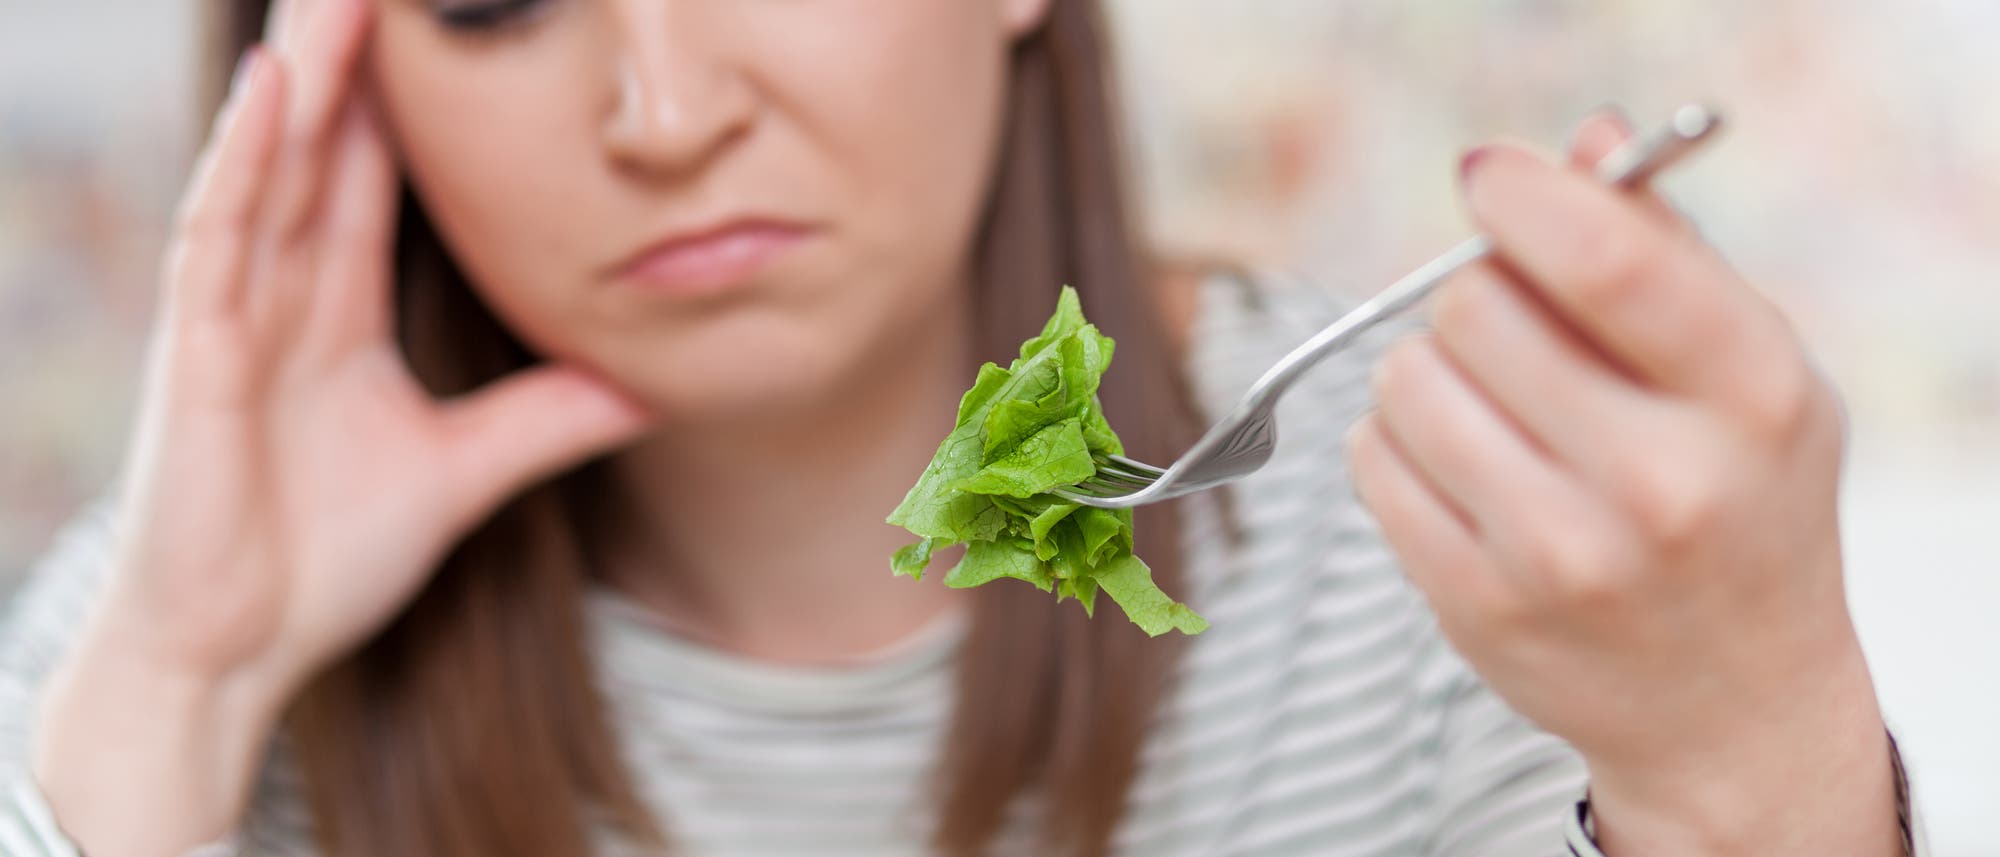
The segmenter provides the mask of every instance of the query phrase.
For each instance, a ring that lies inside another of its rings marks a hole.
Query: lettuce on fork
[[[1064,286],[1055,313],[1039,335],[1022,345],[1019,358],[1006,368],[987,362],[961,401],[955,427],[888,522],[906,528],[922,539],[895,552],[891,563],[894,573],[920,579],[935,550],[960,543],[968,545],[962,560],[944,575],[945,584],[967,589],[1005,578],[1026,581],[1061,600],[1074,599],[1092,616],[1099,592],[1109,596],[1144,632],[1155,637],[1172,629],[1195,635],[1209,627],[1205,619],[1164,593],[1153,581],[1149,567],[1133,554],[1132,511],[1099,509],[1066,502],[1047,492],[1081,483],[1095,474],[1097,457],[1123,453],[1119,439],[1107,423],[1096,394],[1115,344],[1084,319],[1075,289]]]

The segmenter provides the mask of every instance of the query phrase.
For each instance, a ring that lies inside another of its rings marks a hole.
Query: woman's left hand
[[[1900,854],[1888,745],[1869,674],[1845,602],[1836,497],[1845,431],[1841,405],[1784,318],[1654,195],[1616,191],[1592,179],[1590,166],[1632,133],[1615,116],[1596,116],[1580,130],[1570,165],[1554,165],[1519,147],[1491,145],[1466,158],[1464,186],[1474,220],[1498,245],[1497,257],[1447,283],[1434,303],[1435,332],[1398,344],[1377,372],[1378,407],[1349,437],[1355,484],[1459,651],[1513,708],[1579,749],[1589,765],[1600,840],[1609,854]]]

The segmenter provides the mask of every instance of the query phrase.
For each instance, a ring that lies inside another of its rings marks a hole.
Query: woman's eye
[[[448,29],[466,32],[475,32],[492,30],[514,22],[536,7],[543,5],[544,0],[441,0],[434,4],[434,13],[441,24]]]

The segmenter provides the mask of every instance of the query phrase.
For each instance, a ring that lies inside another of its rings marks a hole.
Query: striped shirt
[[[1425,601],[1412,589],[1348,484],[1341,446],[1346,427],[1368,406],[1368,372],[1386,337],[1379,335],[1315,370],[1278,410],[1284,439],[1272,463],[1233,488],[1239,538],[1227,538],[1214,497],[1194,498],[1186,525],[1189,599],[1214,625],[1187,650],[1177,685],[1150,734],[1114,853],[1155,857],[1242,855],[1521,857],[1596,853],[1576,808],[1586,773],[1575,752],[1510,711],[1447,646]],[[633,602],[599,590],[589,608],[595,649],[629,769],[684,853],[709,857],[924,854],[932,799],[927,788],[952,701],[952,672],[963,629],[954,617],[867,661],[837,668],[783,667],[732,656],[673,636]],[[0,854],[16,857],[76,857],[27,775],[25,760],[36,688],[62,652],[98,584],[113,536],[101,503],[67,528],[15,603],[0,640]],[[1279,356],[1341,309],[1317,290],[1218,281],[1203,290],[1191,355],[1196,398],[1213,413],[1226,408]],[[215,853],[308,855],[316,853],[299,775],[281,736],[273,745],[236,840]],[[1020,802],[994,853],[1031,854],[1037,810],[1032,796]]]

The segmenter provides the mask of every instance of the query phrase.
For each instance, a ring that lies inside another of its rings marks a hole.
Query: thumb
[[[1579,125],[1571,140],[1570,162],[1573,167],[1586,172],[1593,171],[1598,163],[1616,149],[1633,138],[1635,133],[1629,122],[1616,107],[1607,107],[1594,112]]]
[[[528,486],[638,438],[654,421],[646,408],[605,381],[572,366],[546,366],[511,376],[446,406],[446,479],[462,491],[457,500],[468,517],[479,518]]]
[[[1636,137],[1636,133],[1622,112],[1617,107],[1607,107],[1594,112],[1582,122],[1572,136],[1569,163],[1574,170],[1595,175],[1598,164],[1607,156]],[[1691,231],[1691,227],[1677,210],[1654,190],[1647,188],[1632,191],[1650,217],[1684,231]]]

